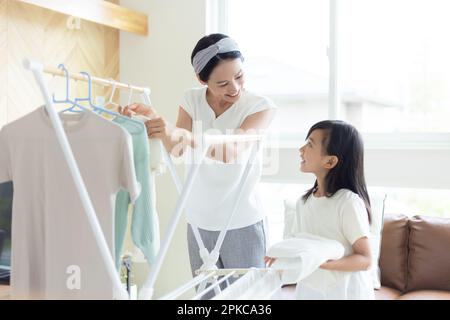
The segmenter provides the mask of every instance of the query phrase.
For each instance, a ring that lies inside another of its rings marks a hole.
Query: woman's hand
[[[152,118],[156,116],[157,114],[155,109],[150,106],[143,104],[136,103],[123,107],[119,107],[119,113],[126,116],[130,117],[134,115],[141,115]]]
[[[123,115],[130,117],[136,115],[142,115],[149,118],[145,123],[147,134],[149,138],[163,139],[170,138],[171,133],[172,129],[173,129],[171,125],[166,122],[163,118],[157,115],[156,111],[153,107],[143,104],[136,103],[123,107],[119,107],[119,112]]]
[[[163,139],[170,139],[173,131],[173,126],[165,121],[166,120],[159,116],[156,116],[156,117],[152,119],[145,122],[145,125],[147,129],[147,133],[149,138]]]
[[[272,258],[272,257],[265,256],[264,259],[265,264],[269,267],[271,267],[274,262],[275,262],[276,258]]]

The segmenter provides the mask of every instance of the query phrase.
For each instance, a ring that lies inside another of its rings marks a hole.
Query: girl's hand
[[[264,261],[268,267],[271,267],[274,262],[275,262],[276,258],[272,258],[272,257],[265,256],[264,259]]]
[[[329,260],[327,261],[321,265],[320,264],[319,268],[327,270],[328,269],[332,269],[330,268],[333,260]]]
[[[155,117],[157,114],[155,109],[150,106],[148,106],[144,104],[135,103],[124,107],[119,107],[119,113],[126,116],[130,117],[134,115],[142,115],[148,117]]]

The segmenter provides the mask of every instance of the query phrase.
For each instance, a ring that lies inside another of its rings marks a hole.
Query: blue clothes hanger
[[[117,117],[136,123],[141,124],[141,122],[139,121],[120,114],[111,110],[95,105],[92,100],[92,79],[90,74],[86,72],[79,72],[88,78],[88,97],[86,98],[77,98],[76,97],[75,102],[82,101],[88,101],[90,105],[94,112],[106,113],[115,117]],[[114,84],[114,88],[116,86],[115,82]]]
[[[88,78],[88,97],[82,98],[75,98],[75,100],[70,100],[70,75],[68,70],[64,64],[59,64],[58,67],[60,69],[64,72],[66,80],[66,95],[65,99],[59,100],[55,98],[54,92],[52,96],[53,103],[66,103],[71,104],[71,107],[61,111],[61,113],[68,111],[80,113],[89,110],[78,102],[87,101],[94,112],[104,112],[112,116],[121,118],[125,120],[140,124],[141,122],[108,109],[95,105],[92,100],[92,79],[90,74],[86,72],[79,72]],[[113,93],[116,88],[116,83],[114,82]],[[81,109],[81,111],[74,108],[77,107]]]
[[[71,107],[61,111],[62,112],[70,111],[75,112],[82,112],[86,110],[87,109],[80,105],[75,101],[70,100],[70,77],[68,69],[66,68],[64,64],[59,64],[58,67],[60,69],[64,72],[66,80],[66,95],[65,99],[61,100],[57,100],[54,93],[53,92],[52,97],[53,103],[67,103],[71,104]],[[75,107],[79,107],[80,108],[84,110],[82,111],[76,110]]]

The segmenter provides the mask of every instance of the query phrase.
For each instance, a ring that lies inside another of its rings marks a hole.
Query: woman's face
[[[210,92],[215,98],[231,103],[235,103],[240,98],[244,84],[243,66],[240,57],[235,59],[229,59],[220,61],[218,65],[213,70],[207,83],[206,83]]]

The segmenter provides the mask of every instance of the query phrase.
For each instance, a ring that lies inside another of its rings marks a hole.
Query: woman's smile
[[[231,98],[235,98],[240,96],[241,90],[237,91],[236,93],[232,94],[226,94],[226,96]]]

